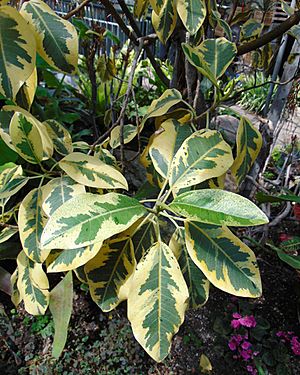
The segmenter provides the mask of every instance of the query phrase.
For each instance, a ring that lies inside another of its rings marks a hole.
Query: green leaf
[[[205,276],[199,268],[195,264],[188,253],[186,246],[185,239],[185,228],[177,228],[172,236],[170,240],[169,246],[175,255],[178,261],[189,291],[189,308],[198,308],[202,306],[207,302],[209,295],[209,282]]]
[[[298,203],[300,203],[300,196],[290,193],[286,194],[282,194],[278,195],[275,196],[270,194],[270,195],[262,193],[263,192],[259,192],[256,194],[256,198],[259,203],[264,203],[269,202],[273,203],[274,202],[281,202],[288,201]]]
[[[53,142],[54,147],[55,149],[59,154],[64,156],[69,154],[73,152],[72,139],[70,134],[66,128],[64,127],[58,122],[54,120],[48,120],[42,123],[46,126],[46,128],[48,133]]]
[[[204,223],[217,225],[238,226],[249,226],[260,225],[268,223],[268,219],[266,216],[256,205],[246,198],[234,193],[225,191],[218,189],[203,189],[201,190],[196,190],[184,193],[176,197],[169,207],[174,212],[187,218],[187,219]]]
[[[17,307],[20,303],[22,299],[19,292],[17,285],[18,277],[18,268],[16,268],[14,272],[11,276],[11,285],[12,289],[11,300],[13,304]]]
[[[128,189],[127,181],[123,175],[116,169],[110,165],[107,165],[96,157],[77,152],[73,152],[65,157],[59,162],[59,166],[74,180],[81,184],[92,187],[106,189],[115,189],[119,188],[124,189]]]
[[[190,256],[195,263],[214,286],[226,292],[237,296],[254,298],[260,296],[262,291],[260,276],[254,253],[227,228],[225,226],[221,227],[194,222],[185,222],[186,236],[186,245]]]
[[[29,181],[28,177],[24,177],[22,174],[22,167],[20,166],[12,166],[10,167],[5,169],[1,172],[0,173],[0,199],[2,199],[10,197],[15,194],[25,186],[25,184]]]
[[[83,265],[96,256],[102,245],[102,241],[99,245],[99,243],[80,248],[73,249],[59,250],[55,251],[54,259],[48,264],[47,269],[47,273],[56,272],[65,272],[70,270],[74,270]],[[52,256],[52,251],[50,255],[47,259]]]
[[[196,34],[202,25],[205,19],[207,11],[206,9],[206,5],[204,0],[177,0],[177,11],[184,25],[188,32],[192,35]]]
[[[49,301],[49,283],[46,275],[42,267],[42,263],[36,263],[30,260],[26,255],[24,251],[19,253],[17,260],[18,270],[18,277],[17,286],[21,297],[24,301],[25,309],[29,314],[36,315],[43,315],[48,307]]]
[[[176,6],[174,1],[170,0],[164,0],[163,5],[158,14],[154,10],[152,13],[152,24],[157,35],[161,42],[165,44],[172,34],[176,26],[177,18]]]
[[[236,158],[231,168],[232,173],[238,185],[244,180],[247,174],[250,170],[256,159],[261,149],[262,145],[262,137],[260,133],[252,124],[246,117],[242,117],[240,121],[237,133],[236,139],[237,149],[237,153]]]
[[[85,270],[91,295],[95,303],[105,312],[110,311],[116,307],[122,300],[120,297],[120,289],[130,277],[135,269],[136,265],[133,246],[131,239],[129,237],[125,238],[118,238],[110,241],[104,244],[96,256],[85,265]]]
[[[149,0],[135,0],[134,5],[134,16],[139,19],[145,14],[148,9],[149,5]]]
[[[39,130],[34,120],[30,117],[26,116],[20,112],[16,112],[13,116],[10,125],[10,132],[11,140],[19,155],[24,159],[30,163],[37,164],[41,162],[43,158],[43,147],[42,138],[40,134]]]
[[[0,11],[0,47],[1,51],[0,56],[0,94],[4,95],[6,98],[14,100],[20,88],[32,73],[35,65],[36,48],[34,38],[26,22],[20,15],[18,11],[12,7],[8,6],[1,6]]]
[[[10,296],[12,295],[11,275],[9,272],[2,267],[0,265],[0,290]]]
[[[42,210],[43,193],[41,188],[35,188],[28,193],[25,197],[21,203],[19,210],[18,218],[18,222],[20,238],[24,251],[29,258],[35,262],[42,263],[47,257],[50,251],[43,249],[40,243],[41,236],[43,231],[44,224],[44,220]]]
[[[67,334],[69,322],[71,317],[73,300],[73,288],[72,273],[70,270],[66,275],[56,286],[50,293],[50,297],[49,308],[53,317],[55,333],[54,336],[52,354],[53,358],[59,358],[63,350],[67,340]]]
[[[188,289],[176,259],[170,248],[165,244],[161,242],[156,242],[138,265],[133,277],[128,298],[128,317],[131,323],[134,335],[137,340],[151,357],[158,362],[162,361],[168,354],[170,349],[172,336],[177,332],[184,319],[184,314],[187,306],[188,294]]]
[[[99,243],[112,236],[125,230],[146,213],[145,209],[139,202],[134,199],[121,194],[109,193],[101,196],[88,193],[77,196],[69,200],[56,210],[47,223],[42,236],[42,245],[49,249],[61,248],[62,249],[72,249],[86,246],[90,244]]]
[[[169,182],[172,190],[193,186],[211,178],[221,176],[229,169],[233,162],[232,152],[230,147],[223,139],[220,133],[216,131],[206,130],[201,130],[196,132],[184,141],[182,145],[176,153],[171,165],[169,177]]]
[[[78,37],[75,27],[68,21],[61,18],[46,4],[40,0],[32,0],[23,3],[20,13],[25,19],[28,22],[35,37],[37,45],[37,50],[40,55],[51,67],[55,68],[64,73],[69,74],[73,74],[77,71],[78,51]]]
[[[161,130],[162,132],[154,136],[149,148],[149,154],[156,170],[162,177],[166,179],[168,175],[174,156],[178,150],[185,139],[192,135],[192,129],[188,126],[180,124],[177,120],[171,119],[161,124]]]
[[[183,50],[190,63],[194,66],[206,77],[216,86],[218,86],[217,79],[222,76],[233,61],[237,53],[237,49],[235,44],[222,37],[223,38],[211,39],[207,39],[200,44],[200,45],[196,47],[192,47],[184,42],[182,45]]]
[[[67,201],[77,195],[85,193],[85,186],[78,184],[68,176],[62,176],[53,179],[46,185],[43,188],[43,195],[44,199],[42,207],[47,216],[51,216],[55,211],[57,209],[61,206]]]

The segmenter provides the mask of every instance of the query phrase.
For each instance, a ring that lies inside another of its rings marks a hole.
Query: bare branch
[[[68,13],[62,18],[66,20],[67,20],[71,18],[71,17],[75,15],[82,9],[92,1],[93,0],[84,0],[80,5]]]

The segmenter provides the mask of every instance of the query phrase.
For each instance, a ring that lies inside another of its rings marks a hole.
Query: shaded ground
[[[200,374],[199,365],[200,354],[204,353],[210,358],[213,368],[212,374],[221,375],[246,375],[245,364],[239,360],[234,360],[228,346],[228,340],[230,329],[229,321],[232,313],[245,306],[258,320],[261,316],[271,325],[264,339],[266,342],[273,331],[293,331],[300,336],[300,328],[297,313],[297,306],[299,299],[300,283],[295,272],[282,264],[274,253],[261,251],[257,254],[261,271],[264,290],[262,297],[256,300],[234,299],[229,295],[212,288],[210,300],[203,308],[188,312],[184,323],[179,332],[174,338],[171,354],[162,364],[157,364],[148,357],[133,338],[126,316],[126,304],[122,304],[118,309],[110,314],[103,314],[91,300],[87,292],[77,285],[74,297],[74,307],[67,345],[60,360],[56,363],[51,357],[51,346],[53,327],[50,317],[36,319],[28,315],[21,307],[17,313],[9,302],[5,300],[5,309],[9,319],[2,317],[1,321],[2,337],[0,349],[0,374],[61,374],[65,375],[78,374],[181,374]],[[300,374],[300,358],[291,355],[288,362],[289,374]]]

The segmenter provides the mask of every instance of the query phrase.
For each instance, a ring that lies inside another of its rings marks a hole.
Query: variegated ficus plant
[[[17,253],[17,267],[11,277],[11,298],[16,307],[22,300],[27,312],[34,315],[45,314],[49,306],[55,322],[54,356],[59,356],[64,346],[72,302],[72,275],[88,285],[92,299],[105,312],[111,311],[122,301],[127,300],[128,314],[134,336],[152,358],[160,362],[168,355],[172,338],[183,322],[186,309],[201,307],[208,300],[210,284],[233,295],[254,298],[261,295],[261,280],[254,252],[235,235],[236,228],[265,224],[269,220],[254,203],[234,192],[225,191],[224,183],[228,170],[238,186],[249,171],[261,148],[263,138],[247,118],[241,118],[234,147],[225,142],[220,132],[210,129],[209,115],[229,94],[223,91],[223,76],[236,57],[239,49],[231,40],[231,28],[221,17],[215,1],[193,0],[145,0],[137,0],[134,11],[137,18],[145,13],[151,3],[153,26],[160,41],[166,43],[178,23],[187,36],[180,48],[188,66],[198,72],[198,81],[204,79],[213,86],[213,104],[204,114],[206,129],[199,126],[199,114],[192,103],[175,88],[169,88],[149,106],[147,113],[135,126],[120,123],[112,128],[105,141],[90,146],[82,142],[73,143],[69,132],[63,125],[52,119],[42,122],[30,113],[37,86],[36,54],[45,60],[53,69],[68,75],[77,74],[78,38],[73,22],[62,19],[41,0],[24,1],[18,9],[0,2],[0,93],[7,103],[0,111],[0,136],[7,146],[19,155],[18,164],[8,163],[0,167],[1,241],[0,260],[11,258]],[[128,192],[128,185],[119,163],[110,151],[129,142],[153,123],[157,127],[140,157],[150,184],[160,189],[156,197]],[[227,37],[204,38],[205,32],[218,25]],[[50,291],[48,277],[57,272],[63,273],[63,279]],[[139,58],[149,39],[139,37],[134,47]],[[20,243],[10,240],[19,234]],[[111,10],[109,1],[102,2]],[[132,86],[126,94],[131,96]]]

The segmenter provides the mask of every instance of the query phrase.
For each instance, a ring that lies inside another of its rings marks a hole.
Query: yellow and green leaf
[[[18,269],[17,267],[11,276],[11,283],[12,289],[11,300],[13,304],[14,304],[16,308],[20,303],[22,299],[19,292],[17,284],[18,278]]]
[[[150,4],[152,8],[155,12],[155,13],[159,14],[159,13],[162,8],[164,4],[165,0],[149,0],[150,2]]]
[[[68,272],[66,275],[56,286],[50,293],[49,308],[53,318],[54,324],[54,336],[52,350],[52,356],[55,358],[59,358],[63,350],[67,340],[67,334],[69,322],[71,317],[73,301],[73,287],[72,272]]]
[[[149,0],[135,0],[134,5],[134,16],[139,19],[144,16],[148,9],[149,5]]]
[[[260,296],[262,291],[260,275],[255,256],[251,249],[236,237],[226,226],[221,227],[189,221],[185,223],[186,233],[186,245],[190,256],[194,262],[201,270],[211,283],[218,288],[226,292],[237,296],[254,298]]]
[[[54,258],[47,266],[47,273],[58,272],[65,272],[70,270],[74,270],[81,266],[85,264],[97,255],[102,245],[102,241],[99,245],[99,243],[80,248],[72,249],[67,249],[58,251],[54,253]]]
[[[92,187],[104,189],[128,189],[127,181],[124,176],[115,168],[106,164],[96,157],[77,152],[73,152],[65,157],[59,162],[59,166],[74,180],[81,184]]]
[[[44,122],[43,122],[50,137],[52,139],[54,148],[59,154],[64,156],[69,154],[73,152],[72,139],[70,134],[67,129],[60,124],[60,123],[55,120],[48,120]]]
[[[20,295],[24,302],[25,309],[29,314],[36,315],[43,315],[48,307],[49,301],[49,283],[46,275],[42,267],[42,263],[36,263],[30,260],[23,251],[19,253],[17,260],[18,272],[18,279],[17,284]]]
[[[33,36],[26,22],[15,8],[8,6],[1,6],[0,11],[0,94],[4,95],[6,98],[14,100],[20,88],[33,72],[35,66],[36,52],[36,44]]]
[[[193,47],[183,42],[182,47],[186,56],[191,64],[197,68],[201,73],[211,81],[214,85],[218,86],[217,79],[221,77],[225,72],[229,66],[233,61],[237,53],[237,49],[235,44],[222,37],[222,38],[211,39],[207,39],[203,41],[198,47]]]
[[[21,189],[23,188],[28,181],[28,177],[23,176],[23,173],[22,166],[19,166],[12,164],[0,172],[0,199],[8,198],[9,197],[15,194]]]
[[[246,117],[242,117],[240,121],[237,133],[236,141],[237,145],[237,155],[235,160],[231,168],[232,174],[235,179],[237,184],[240,184],[244,179],[254,163],[261,149],[262,145],[262,137],[260,133],[252,124]]]
[[[33,164],[37,164],[41,162],[43,158],[43,148],[42,139],[39,131],[35,121],[30,117],[23,114],[17,111],[13,116],[10,125],[10,135],[12,143],[20,156],[28,162]]]
[[[152,24],[155,31],[157,35],[161,42],[165,44],[169,38],[172,34],[176,26],[177,18],[177,13],[176,8],[175,1],[171,0],[164,0],[162,8],[158,11],[160,12],[156,14],[155,9],[152,13]]]
[[[243,24],[242,23],[241,32],[241,41],[249,41],[250,39],[254,39],[260,36],[261,33],[263,29],[264,25],[263,23],[258,21],[254,19],[250,19]]]
[[[13,227],[5,227],[1,230],[0,235],[0,243],[3,243],[7,241],[13,236],[17,233],[18,233],[18,229]]]
[[[92,298],[97,305],[105,312],[110,311],[116,307],[122,300],[120,297],[120,289],[127,281],[133,272],[136,266],[133,245],[130,237],[113,239],[104,244],[96,256],[85,265],[85,272],[87,276],[89,288]]]
[[[185,139],[192,135],[192,131],[189,126],[180,124],[177,120],[171,119],[164,122],[161,126],[162,132],[157,135],[155,134],[149,148],[149,154],[151,158],[153,164],[157,172],[165,179],[167,178],[173,158],[176,153]]]
[[[41,56],[49,65],[66,74],[73,74],[77,72],[78,52],[78,37],[76,29],[70,22],[63,19],[56,14],[47,4],[40,0],[31,0],[23,3],[20,13],[30,25],[25,27],[34,33],[37,45],[37,51]]]
[[[28,193],[25,197],[21,203],[19,210],[18,219],[19,233],[21,242],[25,253],[29,258],[35,262],[42,263],[47,257],[50,251],[51,250],[46,250],[41,247],[40,241],[44,226],[45,219],[44,219],[42,211],[43,193],[42,188],[35,188]]]
[[[137,134],[137,127],[133,125],[127,124],[129,125],[124,125],[123,130],[123,138],[124,144],[126,144],[130,142],[134,139]],[[111,131],[109,145],[110,143],[111,148],[115,149],[121,145],[121,131],[122,127],[121,126],[117,126]]]
[[[179,189],[192,186],[214,177],[218,177],[224,174],[231,166],[233,162],[232,152],[230,147],[223,139],[220,133],[216,131],[206,130],[199,130],[185,140],[175,155],[172,162],[169,175],[169,182],[172,189]]]
[[[170,240],[169,247],[173,252],[177,259],[188,288],[189,292],[189,308],[198,308],[202,306],[207,302],[209,295],[209,286],[210,284],[208,280],[199,268],[195,264],[191,258],[188,252],[186,247],[185,236],[185,228],[180,227],[175,230]]]
[[[67,201],[77,195],[85,193],[85,187],[77,183],[68,176],[62,176],[53,179],[46,185],[43,188],[43,195],[44,199],[42,207],[47,216],[51,216],[55,211],[57,209],[61,206]]]
[[[192,35],[196,34],[202,25],[205,19],[207,11],[206,7],[205,0],[177,0],[177,11],[184,25],[188,32]]]
[[[17,94],[16,101],[21,107],[29,111],[33,102],[37,87],[37,69],[35,68],[30,76],[24,83],[21,87]]]
[[[177,214],[181,215],[187,218],[187,219],[204,223],[217,225],[238,226],[249,226],[260,225],[268,223],[268,219],[264,213],[252,202],[246,198],[234,193],[218,189],[202,189],[200,190],[190,191],[177,196],[168,207]]]
[[[70,249],[82,247],[101,242],[116,234],[120,233],[128,228],[141,217],[146,213],[146,209],[136,200],[121,194],[114,193],[110,193],[99,196],[94,194],[87,193],[76,196],[63,204],[60,208],[58,208],[50,218],[47,223],[42,236],[42,245],[49,249],[53,249],[57,248],[64,249]]]
[[[138,265],[133,277],[128,298],[128,317],[131,323],[134,335],[137,340],[151,357],[158,362],[162,361],[168,354],[170,349],[172,336],[177,332],[184,319],[184,315],[187,305],[189,295],[188,289],[178,263],[171,249],[165,244],[161,242],[156,242],[151,248]]]

